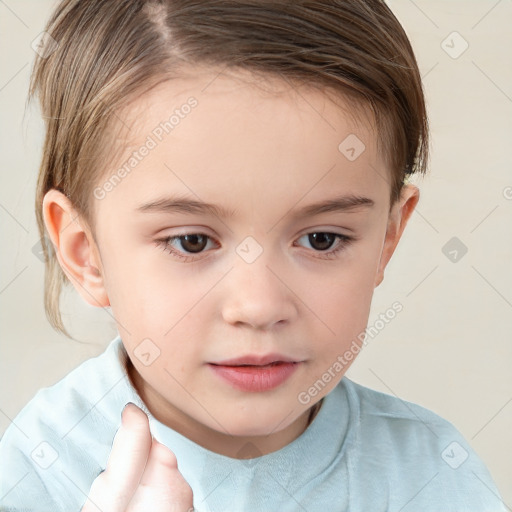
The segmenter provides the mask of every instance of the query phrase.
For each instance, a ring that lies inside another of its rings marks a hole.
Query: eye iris
[[[207,237],[205,235],[197,234],[192,234],[190,235],[185,235],[180,237],[181,244],[183,248],[188,252],[195,253],[202,251],[206,245],[207,241]],[[196,246],[199,242],[199,248]]]
[[[334,242],[335,238],[335,235],[328,233],[312,233],[308,235],[309,237],[309,241],[314,248],[321,250],[326,250],[330,248]],[[316,248],[315,244],[317,245]]]

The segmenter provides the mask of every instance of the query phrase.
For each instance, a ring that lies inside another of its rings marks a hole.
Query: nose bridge
[[[271,248],[263,248],[253,237],[247,237],[237,248],[233,267],[228,277],[228,290],[223,299],[222,312],[225,320],[230,323],[244,323],[261,328],[267,328],[279,322],[291,320],[296,314],[296,305],[293,298],[293,294],[285,284],[286,278],[280,276],[278,257],[273,257]]]

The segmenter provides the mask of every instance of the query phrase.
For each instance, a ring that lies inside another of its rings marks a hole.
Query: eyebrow
[[[208,214],[223,218],[233,218],[239,213],[235,210],[227,209],[221,206],[196,200],[186,197],[167,197],[145,203],[136,208],[136,212],[168,213],[203,214]],[[374,201],[369,198],[351,194],[317,202],[304,207],[292,213],[293,217],[299,218],[317,215],[322,213],[337,212],[349,212],[365,208],[370,208],[374,206]]]

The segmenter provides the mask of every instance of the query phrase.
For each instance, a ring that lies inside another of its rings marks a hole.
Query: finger
[[[82,512],[95,512],[98,508],[103,511],[116,512],[125,512],[127,507],[141,480],[151,447],[151,436],[148,419],[145,413],[133,404],[128,404],[122,412],[122,423],[114,438],[112,449],[110,453],[105,471],[93,482],[87,503]]]
[[[139,486],[130,503],[129,512],[140,512],[148,510],[155,512],[187,512],[193,509],[193,495],[192,490],[178,469],[176,457],[170,449],[153,439],[149,457]]]
[[[114,512],[119,512],[118,508],[113,508],[112,504],[107,503],[106,500],[108,490],[104,482],[104,472],[102,472],[93,482],[86,501],[80,512],[104,512],[109,507]]]
[[[114,479],[113,481],[127,488],[135,489],[141,478],[149,455],[152,439],[149,426],[149,421],[147,415],[133,403],[130,403],[123,409],[121,426],[114,439],[113,446],[107,464],[105,472]]]
[[[168,448],[153,438],[148,460],[140,482],[143,485],[165,484],[169,477],[173,478],[176,473],[180,474],[177,467],[177,460],[175,454]]]

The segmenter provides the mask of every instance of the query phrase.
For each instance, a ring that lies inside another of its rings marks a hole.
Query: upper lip
[[[229,366],[252,365],[261,366],[269,364],[276,362],[291,362],[293,363],[298,361],[278,353],[272,353],[270,354],[262,355],[250,354],[235,358],[227,360],[214,362],[210,363],[216,365]]]

